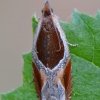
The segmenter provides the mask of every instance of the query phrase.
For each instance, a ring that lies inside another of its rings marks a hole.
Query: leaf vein
[[[93,63],[94,55],[94,34],[92,30],[85,21],[80,15],[81,20],[84,22],[84,23],[88,30],[89,30],[93,37],[93,52],[92,57],[92,61]]]

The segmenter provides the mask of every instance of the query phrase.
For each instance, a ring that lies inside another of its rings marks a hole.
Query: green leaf
[[[23,85],[18,88],[17,89],[7,93],[5,93],[1,95],[1,99],[0,100],[37,100],[36,92],[35,89],[33,81],[32,83],[29,82],[33,79],[32,64],[32,53],[30,52],[31,53],[23,54],[24,63],[23,74],[24,78],[23,76]]]
[[[38,22],[36,16],[36,14],[34,14],[32,18],[32,29],[33,33],[32,31],[33,35],[34,35]]]
[[[73,12],[73,17],[70,23],[70,24],[60,21],[60,23],[64,31],[65,31],[66,37],[69,42],[70,43],[74,44],[78,44],[78,46],[76,47],[69,47],[71,56],[72,64],[72,74],[73,78],[72,95],[72,100],[99,100],[100,98],[100,58],[100,41],[99,43],[100,37],[100,11],[98,11],[96,15],[93,17],[90,16],[86,14],[82,14],[75,11]],[[2,94],[1,95],[1,100],[37,100],[34,84],[35,83],[28,83],[33,79],[32,64],[32,52],[23,55],[24,62],[23,75],[23,85],[18,88],[15,90],[8,93]],[[37,21],[36,17],[33,17],[32,20],[32,25],[33,33],[34,33],[38,22]]]
[[[78,46],[76,47],[70,47],[71,56],[72,64],[72,72],[73,78],[72,95],[72,100],[99,100],[100,98],[100,11],[98,11],[96,16],[95,17],[91,17],[91,16],[85,14],[81,14],[76,11],[74,11],[72,20],[71,20],[70,24],[65,23],[65,22],[60,21],[60,23],[62,27],[66,34],[66,36],[69,42],[74,44],[78,44]]]

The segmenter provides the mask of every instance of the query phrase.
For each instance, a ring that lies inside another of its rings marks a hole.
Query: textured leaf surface
[[[62,27],[66,34],[66,36],[69,42],[74,44],[78,44],[78,46],[76,47],[70,47],[71,56],[72,64],[73,85],[72,92],[72,100],[100,100],[100,11],[97,12],[96,16],[92,17],[88,15],[84,14],[81,14],[76,11],[74,11],[72,20],[71,20],[70,24],[60,21],[60,23]],[[23,85],[21,86],[17,89],[11,92],[3,94],[1,94],[1,100],[37,100],[35,90],[34,85],[32,82],[31,84],[29,83],[32,79],[33,78],[32,73],[32,56],[31,52],[27,54],[24,54],[23,56],[24,60],[23,77]],[[37,25],[37,21],[36,17],[33,17],[32,20],[32,26],[33,32],[34,34]]]
[[[94,18],[90,16],[85,14],[81,14],[76,11],[74,11],[72,20],[70,24],[67,24],[63,22],[61,22],[61,24],[66,34],[66,36],[69,42],[74,44],[78,44],[78,47],[70,47],[71,56],[72,60],[72,69],[73,81],[72,96],[72,100],[100,100],[100,14],[99,10],[97,14]]]

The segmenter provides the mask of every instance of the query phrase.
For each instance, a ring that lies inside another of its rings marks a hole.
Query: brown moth
[[[42,18],[39,18],[39,20],[37,28],[34,37],[33,42],[32,55],[33,53],[32,59],[33,63],[32,63],[34,74],[34,80],[38,97],[39,100],[70,100],[72,87],[72,83],[71,68],[71,63],[69,51],[68,46],[68,40],[67,42],[65,34],[60,25],[57,18],[56,17],[53,13],[51,8],[50,7],[48,0],[46,0],[45,3],[42,13]],[[74,46],[75,45],[71,44],[70,45]]]

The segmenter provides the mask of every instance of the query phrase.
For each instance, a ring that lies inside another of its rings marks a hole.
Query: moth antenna
[[[61,48],[60,41],[58,36],[58,32],[57,35],[59,43],[59,49],[55,51],[58,52],[62,49]]]
[[[68,45],[71,46],[78,46],[78,44],[72,44],[68,42]]]

